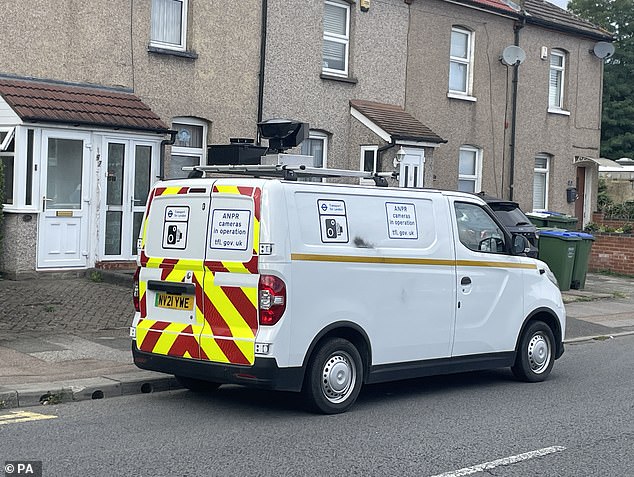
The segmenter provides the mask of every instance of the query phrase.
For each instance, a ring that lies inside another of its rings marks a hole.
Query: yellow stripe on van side
[[[442,266],[465,266],[480,267],[511,268],[536,269],[536,264],[506,262],[484,261],[459,260],[414,258],[386,257],[369,257],[334,255],[306,254],[291,254],[291,260],[298,261],[313,261],[332,262],[355,263],[382,264],[411,265]]]
[[[502,262],[488,261],[463,260],[459,260],[455,262],[457,266],[476,267],[508,268],[527,269],[537,269],[537,265],[529,263]]]

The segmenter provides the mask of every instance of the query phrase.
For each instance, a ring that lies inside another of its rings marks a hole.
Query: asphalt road
[[[0,411],[0,460],[42,460],[45,476],[175,476],[354,475],[373,476],[396,475],[456,477],[462,475],[529,476],[634,476],[634,335],[613,339],[568,345],[565,356],[557,362],[549,381],[537,384],[517,383],[507,369],[424,379],[365,387],[355,407],[346,414],[331,416],[307,414],[301,406],[300,395],[252,390],[227,385],[214,394],[196,394],[185,390],[22,409],[16,412]],[[56,417],[40,421],[39,415]]]

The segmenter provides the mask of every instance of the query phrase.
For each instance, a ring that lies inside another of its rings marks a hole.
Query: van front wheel
[[[333,414],[345,412],[353,405],[359,394],[363,379],[363,369],[361,356],[355,346],[347,340],[340,338],[332,338],[323,343],[311,359],[307,371],[303,388],[304,395],[313,410],[326,414]]]
[[[530,382],[537,382],[545,380],[550,373],[554,363],[554,336],[549,326],[542,322],[534,322],[528,325],[522,336],[515,363],[511,369],[514,375],[519,379]]]

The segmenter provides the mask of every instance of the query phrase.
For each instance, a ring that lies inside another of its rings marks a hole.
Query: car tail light
[[[135,310],[138,312],[140,311],[139,296],[139,281],[140,267],[137,267],[133,277],[133,302]]]
[[[275,325],[281,318],[285,310],[286,304],[286,287],[284,281],[276,276],[268,275],[260,275],[258,287],[259,307],[259,325]]]

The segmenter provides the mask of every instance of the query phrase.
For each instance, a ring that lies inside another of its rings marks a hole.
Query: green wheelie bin
[[[551,227],[570,230],[571,229],[575,229],[577,224],[578,218],[562,214],[553,213],[546,219],[547,223],[547,227]]]
[[[538,258],[543,261],[546,262],[556,277],[561,291],[566,291],[570,289],[572,279],[572,275],[578,243],[581,242],[581,238],[570,232],[559,229],[539,229],[540,233],[538,247],[539,251]]]
[[[570,231],[569,233],[574,234],[582,240],[576,244],[577,246],[571,280],[571,289],[583,289],[585,286],[586,278],[590,257],[592,243],[595,239],[593,235],[582,232],[574,232]]]
[[[546,212],[534,212],[526,213],[526,215],[533,224],[537,227],[542,227],[564,229],[575,229],[577,224],[578,219],[575,217],[569,216],[565,214],[554,212],[544,211]]]

